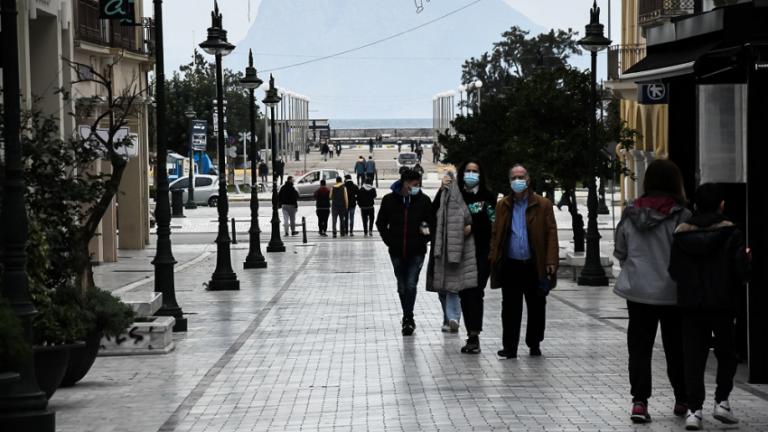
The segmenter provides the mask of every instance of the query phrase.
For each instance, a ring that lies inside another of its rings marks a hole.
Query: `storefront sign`
[[[640,104],[668,104],[668,89],[666,84],[658,83],[654,83],[650,84],[638,84],[638,100]]]

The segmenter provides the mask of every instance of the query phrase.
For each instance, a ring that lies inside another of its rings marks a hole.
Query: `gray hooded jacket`
[[[652,208],[630,206],[625,210],[616,232],[614,255],[620,261],[621,269],[613,291],[619,296],[633,302],[654,305],[677,305],[677,287],[668,272],[673,234],[677,226],[690,218],[691,214],[688,210],[680,206],[675,206],[666,214]]]

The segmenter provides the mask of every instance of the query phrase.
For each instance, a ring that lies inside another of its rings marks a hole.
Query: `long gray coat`
[[[472,235],[464,236],[464,227],[472,223],[471,215],[459,189],[458,182],[454,181],[448,189],[443,190],[439,208],[436,216],[437,222],[433,247],[434,267],[434,276],[432,286],[434,290],[445,291],[456,293],[464,289],[476,287],[478,278],[474,239]]]

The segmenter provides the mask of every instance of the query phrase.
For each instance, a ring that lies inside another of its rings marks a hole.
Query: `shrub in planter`
[[[30,349],[23,336],[23,330],[15,314],[6,301],[0,296],[0,372],[16,371],[21,366],[28,361],[31,353]]]

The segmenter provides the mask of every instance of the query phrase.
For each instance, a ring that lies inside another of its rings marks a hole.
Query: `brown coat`
[[[559,263],[559,249],[557,229],[552,202],[536,194],[531,192],[528,199],[528,206],[526,212],[526,221],[528,232],[528,238],[540,280],[546,277],[546,266],[551,265],[557,267]],[[511,226],[512,206],[512,198],[509,194],[496,205],[496,218],[492,231],[490,259],[491,267],[491,288],[500,288],[502,283],[501,272],[504,261],[507,257],[507,252]]]

